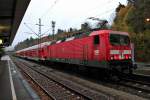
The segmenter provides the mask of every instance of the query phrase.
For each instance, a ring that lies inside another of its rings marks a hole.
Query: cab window
[[[115,34],[110,34],[110,43],[113,45],[118,46],[116,45],[121,45],[126,46],[130,44],[130,40],[128,36],[127,35]]]

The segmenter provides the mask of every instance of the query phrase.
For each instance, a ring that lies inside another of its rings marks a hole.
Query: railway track
[[[141,93],[147,94],[147,97],[150,98],[150,84],[148,83],[144,83],[140,81],[133,80],[129,79],[124,79],[118,83],[120,85],[134,89],[138,92]]]
[[[147,94],[147,98],[150,98],[150,79],[149,81],[150,77],[146,76],[133,74],[134,75],[125,75],[122,79],[122,81],[118,82],[118,84],[126,87],[132,88],[139,92],[140,93],[142,93]]]
[[[137,82],[137,80],[133,80],[134,79],[136,79],[135,77],[133,78],[133,76],[132,75],[132,81],[131,79],[127,78],[127,77],[122,80],[123,81],[118,82],[104,81],[100,82],[100,83],[92,79],[93,80],[89,79],[86,80],[90,80],[95,83],[101,84],[101,83],[105,86],[107,86],[118,90],[125,91],[125,92],[137,95],[141,97],[148,98],[148,99],[150,98],[149,85],[145,85],[149,83],[142,82],[138,80]],[[84,90],[84,92],[86,91],[87,92],[87,89],[82,89],[77,87],[71,86],[70,82],[69,84],[64,82],[64,83],[62,82],[64,84],[68,85],[66,86],[72,89],[76,88],[75,89],[75,90],[82,94],[85,94],[83,95],[88,96],[88,100],[90,97],[90,99],[95,100],[100,100],[98,99],[96,98],[103,98],[102,100],[104,100],[104,97],[107,100],[111,100],[111,99],[113,100],[115,97],[115,99],[117,98],[118,100],[118,95],[117,97],[115,96],[109,95],[107,98],[106,96],[102,97],[101,96],[99,97],[94,98],[96,97],[92,95],[94,94],[92,93],[82,93]],[[43,68],[43,66],[41,66],[38,64],[28,63],[27,61],[23,61],[24,64],[28,66],[32,66],[32,68],[36,68],[34,69],[39,70],[47,75],[51,75],[49,73],[55,73],[55,71],[53,72],[53,70],[49,70],[49,68]],[[94,90],[98,90],[92,86],[91,89]],[[63,81],[61,80],[60,80],[58,79],[59,82]],[[142,80],[142,78],[139,79]],[[63,75],[62,77],[64,77]],[[22,60],[21,61],[22,63]],[[106,93],[107,95],[107,92]]]
[[[50,73],[50,70],[44,70],[40,67],[36,67],[28,64],[24,62],[18,61],[20,62],[16,61],[15,62],[16,64],[20,69],[24,71],[24,73],[28,75],[35,83],[39,85],[39,87],[41,87],[49,97],[55,100],[100,100],[98,99],[107,100],[114,100],[113,97],[110,97],[105,95],[99,94],[97,93],[84,88],[73,85],[72,84],[67,82],[68,81],[57,79],[56,77],[52,76],[51,76],[47,73]]]
[[[133,74],[132,77],[129,77],[133,80],[139,80],[136,82],[140,81],[138,82],[141,83],[142,85],[142,83],[146,84],[150,86],[150,76],[144,75]]]

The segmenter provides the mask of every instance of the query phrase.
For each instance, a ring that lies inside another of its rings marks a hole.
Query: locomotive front
[[[109,42],[109,51],[107,56],[109,63],[111,69],[117,71],[115,70],[122,72],[132,73],[133,68],[132,63],[132,52],[130,39],[128,33],[118,32],[110,32],[109,35],[109,40],[108,38]]]

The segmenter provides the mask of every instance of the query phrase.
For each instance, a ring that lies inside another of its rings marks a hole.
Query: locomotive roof
[[[127,32],[123,32],[110,30],[97,30],[99,31],[94,31],[88,36],[92,36],[96,35],[109,33],[116,34],[128,35],[128,33]]]

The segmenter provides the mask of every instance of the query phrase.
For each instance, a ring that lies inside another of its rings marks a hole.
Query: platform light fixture
[[[8,26],[0,25],[0,30],[9,30],[10,28],[10,26]]]
[[[0,41],[0,45],[3,44],[3,40],[1,38]]]
[[[148,22],[150,22],[150,18],[148,18],[144,19]]]

